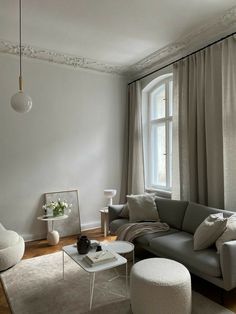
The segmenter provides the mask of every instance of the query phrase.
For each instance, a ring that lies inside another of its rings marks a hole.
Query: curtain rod
[[[236,34],[236,32],[234,32],[221,38],[199,49],[193,52],[174,61],[170,62],[170,63],[147,74],[143,75],[143,76],[136,79],[129,83],[127,84],[129,85],[140,80],[161,70],[175,63],[176,62],[178,62],[190,56],[207,48],[217,43],[226,39],[227,38]]]

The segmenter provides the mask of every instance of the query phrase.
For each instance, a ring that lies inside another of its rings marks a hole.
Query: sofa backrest
[[[219,213],[223,213],[224,217],[228,217],[235,213],[224,210],[214,208],[203,205],[197,204],[198,203],[189,202],[189,204],[186,210],[183,221],[182,230],[189,233],[194,234],[198,226],[211,214]]]
[[[179,229],[181,229],[185,212],[189,202],[188,201],[184,201],[165,199],[156,197],[155,201],[161,222],[165,222],[166,223],[171,227]]]

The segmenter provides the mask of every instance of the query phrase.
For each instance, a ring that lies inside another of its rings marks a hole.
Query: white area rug
[[[114,276],[114,270],[105,271],[96,274],[96,278],[93,305],[93,309],[89,313],[89,275],[84,271],[74,262],[70,258],[65,255],[65,281],[62,277],[62,252],[51,254],[21,261],[19,264],[1,274],[1,278],[12,312],[16,314],[75,314],[87,313],[96,314],[131,314],[129,299],[121,295],[125,295],[125,281],[123,277],[109,282],[108,280]],[[197,293],[193,292],[193,314],[232,314],[232,312],[213,302]]]

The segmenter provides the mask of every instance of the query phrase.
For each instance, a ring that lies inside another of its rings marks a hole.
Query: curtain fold
[[[143,142],[142,117],[142,99],[141,86],[139,81],[133,83],[128,86],[128,107],[127,132],[125,152],[125,157],[123,171],[122,187],[120,201],[124,203],[126,194],[140,194],[144,193],[145,188],[144,179],[144,165]]]
[[[174,99],[173,126],[173,181],[172,198],[188,200],[214,207],[223,208],[236,211],[236,87],[236,39],[234,35],[224,40],[175,63],[173,67]],[[126,194],[139,194],[144,193],[145,188],[143,144],[141,89],[139,81],[128,85],[128,97],[126,143],[121,194],[121,201],[124,202]]]
[[[225,208],[231,210],[236,211],[236,36],[232,36],[222,42],[222,69],[223,75],[222,79],[223,93],[223,131],[224,153],[224,170],[225,192]]]
[[[173,196],[211,206],[224,208],[224,186],[223,163],[223,146],[222,123],[222,78],[221,59],[221,47],[218,45],[214,45],[174,64],[174,98],[175,108],[173,120],[174,122],[174,130],[178,130],[177,136],[174,139],[173,155],[174,165],[173,174],[177,176],[173,182]]]

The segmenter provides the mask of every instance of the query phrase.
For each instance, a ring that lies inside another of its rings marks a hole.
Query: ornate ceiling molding
[[[131,80],[135,79],[170,63],[185,55],[205,46],[205,45],[218,39],[225,35],[229,34],[236,31],[236,5],[215,19],[212,20],[191,32],[185,36],[153,53],[134,64],[125,66],[110,64],[96,60],[79,56],[58,52],[52,50],[34,47],[27,44],[23,44],[22,51],[24,57],[32,58],[73,67],[77,69],[88,69],[106,73],[126,75]],[[19,55],[19,45],[15,43],[6,40],[0,39],[0,53]]]
[[[130,79],[135,79],[170,63],[185,55],[194,51],[232,32],[236,31],[236,6],[235,6],[216,19],[212,20],[206,24],[197,29],[196,29],[185,36],[179,39],[175,42],[168,45],[161,49],[160,49],[129,67],[126,73]]]
[[[30,45],[26,44],[22,44],[22,54],[24,57],[33,58],[54,63],[59,64],[70,66],[76,68],[80,68],[93,70],[101,72],[109,73],[114,74],[120,74],[124,73],[124,67],[122,66],[115,65],[88,58],[66,54],[67,53],[62,53],[51,50],[40,48],[34,47]],[[0,53],[4,53],[8,54],[19,55],[19,44],[11,42],[6,40],[0,39]]]

